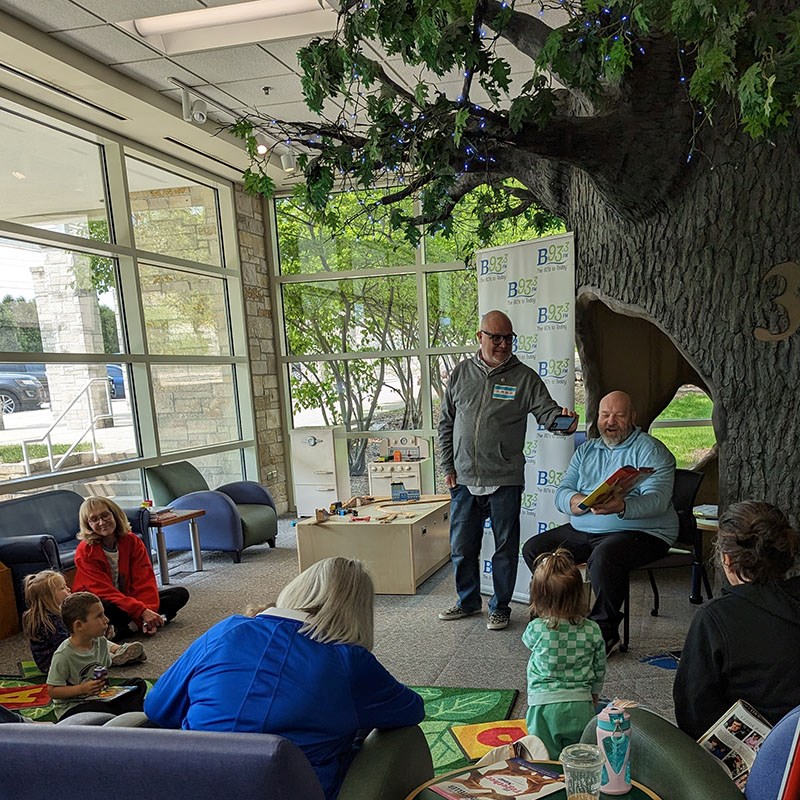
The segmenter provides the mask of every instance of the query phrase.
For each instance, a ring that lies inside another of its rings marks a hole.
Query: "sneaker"
[[[621,649],[621,644],[620,639],[618,635],[606,640],[605,645],[606,656],[609,657],[613,654]]]
[[[488,630],[502,630],[508,627],[510,619],[510,615],[508,614],[494,612],[489,614],[486,626]]]
[[[480,613],[480,609],[469,611],[462,609],[460,605],[456,604],[455,605],[443,612],[439,612],[438,617],[441,620],[450,621],[465,618]]]
[[[112,666],[122,666],[128,664],[145,662],[147,659],[142,643],[137,641],[122,644],[112,656]]]

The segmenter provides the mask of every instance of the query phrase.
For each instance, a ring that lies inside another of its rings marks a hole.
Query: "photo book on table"
[[[629,465],[625,465],[614,472],[608,477],[580,502],[579,509],[586,510],[612,496],[625,497],[630,491],[655,472],[655,468],[647,467],[636,467]]]
[[[518,800],[537,800],[565,788],[563,777],[556,771],[520,758],[513,758],[496,762],[443,780],[428,787],[434,792],[449,800],[507,800],[512,797]]]

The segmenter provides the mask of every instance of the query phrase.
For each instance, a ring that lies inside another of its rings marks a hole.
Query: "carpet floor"
[[[505,631],[487,631],[484,614],[446,623],[437,618],[437,612],[452,605],[455,596],[451,568],[446,565],[421,585],[415,595],[378,595],[375,604],[375,656],[400,680],[409,685],[435,687],[496,687],[519,692],[508,717],[515,719],[525,717],[527,651],[520,638],[528,620],[525,606],[514,602],[510,625]],[[204,571],[193,573],[190,553],[172,553],[169,562],[171,583],[185,586],[190,592],[189,603],[170,624],[153,637],[140,637],[148,657],[147,662],[120,669],[119,676],[132,675],[155,680],[193,640],[222,618],[243,611],[249,604],[263,605],[273,601],[282,587],[298,573],[294,520],[286,516],[279,521],[278,547],[260,545],[244,550],[241,564],[233,564],[229,555],[217,552],[203,552]],[[646,657],[681,648],[695,607],[688,603],[690,577],[688,569],[660,570],[657,575],[661,598],[661,614],[657,617],[650,616],[650,586],[645,573],[634,573],[631,583],[631,643],[629,652],[610,658],[603,695],[634,700],[667,717],[674,720],[671,694],[674,671],[649,662]],[[0,641],[0,674],[19,675],[19,662],[32,658],[22,633]]]

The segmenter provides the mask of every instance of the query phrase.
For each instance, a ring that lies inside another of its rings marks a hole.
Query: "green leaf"
[[[469,108],[460,108],[455,115],[454,124],[454,131],[453,140],[456,147],[458,147],[465,129],[467,121],[469,117]]]
[[[268,198],[273,196],[275,189],[274,181],[266,174],[262,172],[258,172],[248,168],[243,174],[243,183],[245,192],[251,195],[256,196],[260,195]]]

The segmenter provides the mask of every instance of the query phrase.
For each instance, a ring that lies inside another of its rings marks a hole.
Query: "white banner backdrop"
[[[574,308],[574,236],[570,233],[481,251],[476,254],[479,309],[480,315],[497,308],[510,316],[517,336],[514,352],[519,359],[538,372],[556,403],[572,410],[574,406]],[[573,437],[549,434],[530,416],[523,450],[526,458],[526,479],[521,508],[521,544],[535,534],[564,523],[569,519],[555,509],[555,493],[574,450]],[[486,521],[481,557],[481,592],[490,596],[493,592],[491,575],[494,547],[491,520]],[[520,602],[529,602],[530,573],[521,556],[513,598]]]

